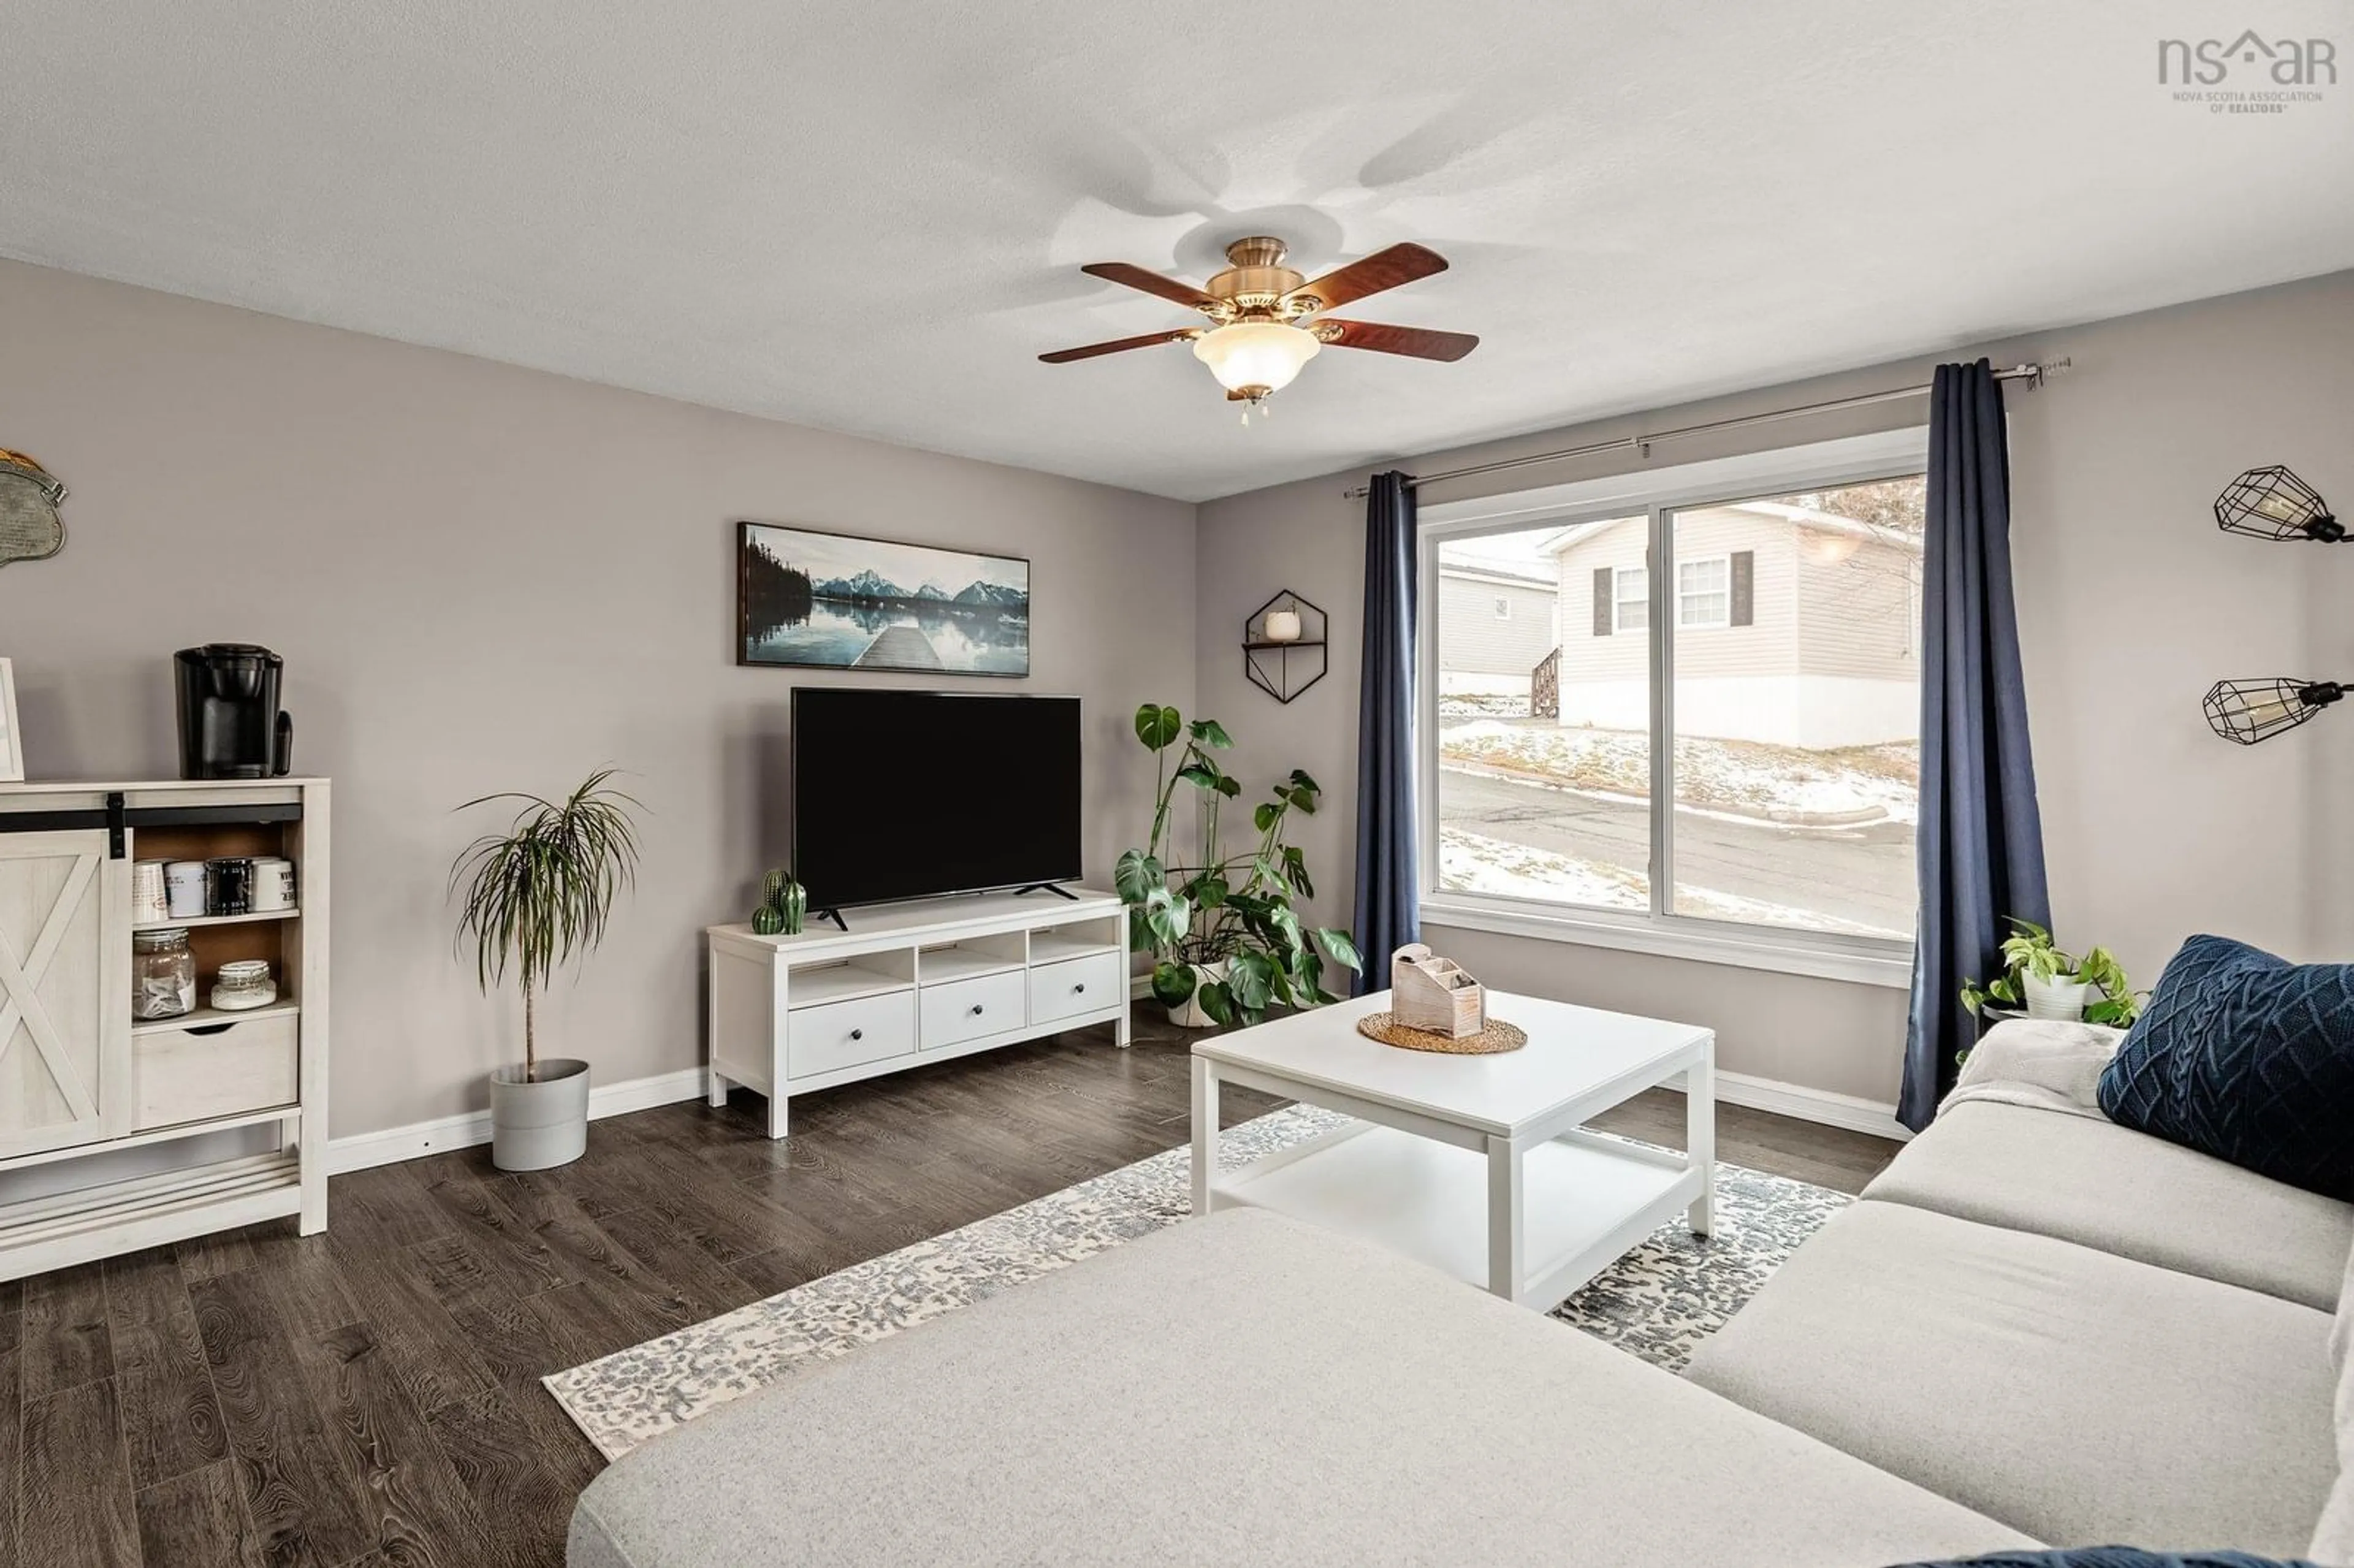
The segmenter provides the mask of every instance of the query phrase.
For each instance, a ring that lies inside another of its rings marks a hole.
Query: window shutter
[[[1754,625],[1754,551],[1738,551],[1730,556],[1730,624],[1735,628]]]
[[[1593,634],[1597,637],[1612,636],[1615,627],[1615,576],[1612,567],[1599,567],[1593,572]]]

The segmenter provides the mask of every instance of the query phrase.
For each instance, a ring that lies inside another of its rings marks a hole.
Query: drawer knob
[[[1075,993],[1084,992],[1086,989],[1084,982],[1076,983],[1074,987]]]
[[[984,1008],[982,1004],[976,1003],[971,1007],[970,1012],[972,1015],[980,1015],[983,1013]]]
[[[854,1028],[850,1033],[850,1039],[854,1041],[863,1040],[863,1030]]]

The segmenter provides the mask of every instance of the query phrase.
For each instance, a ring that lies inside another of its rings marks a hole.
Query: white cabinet
[[[1067,899],[1035,892],[962,896],[848,910],[849,930],[814,929],[789,937],[762,937],[740,924],[708,927],[709,990],[708,1087],[712,1104],[721,1104],[731,1083],[768,1095],[770,1136],[785,1137],[790,1096],[1096,1023],[1111,1023],[1118,1045],[1129,1044],[1125,912],[1116,895],[1090,891]]]
[[[296,1217],[304,1234],[326,1226],[329,783],[321,779],[0,785],[0,1281],[284,1215]],[[297,895],[292,908],[140,923],[131,903],[133,861],[267,857],[293,863]],[[267,1009],[223,1013],[202,1006],[179,1019],[133,1020],[133,934],[164,926],[186,927],[201,1004],[222,964],[259,959],[270,964],[279,1000]]]
[[[103,829],[0,833],[0,1159],[96,1142],[126,1129],[130,1092],[128,965],[130,947],[129,862],[110,858],[110,834]]]

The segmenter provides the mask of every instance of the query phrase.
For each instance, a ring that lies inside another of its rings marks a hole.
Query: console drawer
[[[922,988],[919,1000],[919,1044],[922,1049],[937,1049],[1020,1027],[1024,1022],[1025,984],[1023,971],[1015,970]]]
[[[794,1010],[787,1013],[789,1077],[802,1078],[913,1052],[916,1040],[916,1000],[912,988],[907,991]]]
[[[1035,1025],[1058,1019],[1101,1011],[1126,1000],[1126,977],[1123,955],[1114,950],[1097,955],[1063,960],[1034,968],[1030,972],[1030,1022]]]
[[[289,1012],[271,1015],[133,1034],[131,1044],[137,1131],[292,1105],[298,1098],[299,1016]]]

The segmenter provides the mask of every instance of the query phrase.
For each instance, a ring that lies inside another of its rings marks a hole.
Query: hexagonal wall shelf
[[[1251,682],[1281,703],[1288,704],[1328,673],[1327,616],[1322,609],[1290,590],[1282,589],[1246,619],[1244,645],[1246,672]]]

